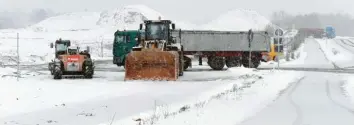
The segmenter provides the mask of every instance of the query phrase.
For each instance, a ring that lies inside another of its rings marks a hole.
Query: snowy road
[[[339,81],[335,74],[306,72],[305,78],[298,83],[293,84],[282,94],[280,98],[270,105],[265,109],[260,112],[255,116],[248,119],[242,123],[237,125],[257,125],[255,124],[270,125],[278,124],[285,125],[332,125],[337,124],[346,125],[350,125],[354,124],[354,114],[352,109],[353,107],[345,97],[342,92],[341,85],[341,81]]]
[[[285,125],[335,125],[333,124],[349,125],[354,124],[354,107],[347,98],[346,98],[342,89],[343,78],[340,74],[333,73],[305,72],[304,76],[307,76],[302,80],[289,86],[283,94],[272,104],[260,112],[237,125],[257,125],[255,124],[270,125],[278,124]],[[330,62],[318,48],[317,42],[313,40],[308,40],[305,46],[305,50],[308,54],[304,64],[308,64],[321,63],[317,66],[329,67],[334,66]]]

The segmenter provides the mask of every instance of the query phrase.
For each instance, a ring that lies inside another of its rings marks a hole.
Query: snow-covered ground
[[[200,124],[207,125],[223,124],[232,125],[242,121],[255,114],[268,105],[278,97],[282,90],[283,90],[292,82],[298,80],[302,76],[302,72],[280,71],[271,72],[268,71],[264,72],[253,72],[246,76],[248,78],[229,83],[228,85],[213,93],[209,93],[208,99],[192,103],[185,111],[177,110],[170,107],[160,107],[156,110],[160,111],[155,114],[151,114],[148,120],[144,119],[142,123],[147,122],[146,124],[153,122],[157,125],[189,125],[191,124],[196,125]],[[118,121],[113,125],[125,124],[129,125],[129,118],[126,122],[122,121]],[[238,70],[236,67],[229,70]],[[132,121],[130,125],[134,125]]]
[[[299,64],[293,69],[312,68],[318,68],[317,72],[304,72],[304,79],[295,83],[290,85],[274,102],[256,114],[244,120],[238,124],[233,122],[232,125],[256,125],[260,124],[264,125],[285,124],[312,125],[319,124],[323,125],[342,124],[350,125],[354,123],[353,116],[353,103],[348,100],[347,96],[343,95],[347,92],[353,97],[352,91],[353,91],[351,78],[354,76],[352,75],[334,72],[330,73],[321,73],[321,68],[328,68],[333,69],[335,68],[331,62],[322,51],[317,39],[306,39],[304,47],[304,52],[306,52],[306,57],[303,64]],[[347,82],[347,87],[343,86]],[[222,109],[220,105],[217,109]],[[232,119],[236,119],[235,117],[231,117]],[[229,114],[226,116],[233,116]]]
[[[341,89],[344,89],[346,95],[350,98],[352,104],[353,103],[354,105],[354,76],[352,75],[347,75],[349,76],[345,77],[347,79],[343,79],[343,88]]]
[[[148,121],[151,117],[151,112],[154,108],[155,103],[159,106],[166,106],[161,113],[168,111],[175,112],[185,105],[190,105],[191,110],[195,110],[194,104],[206,101],[205,104],[210,105],[214,103],[206,103],[207,101],[214,102],[214,96],[225,92],[229,92],[234,89],[238,89],[250,87],[249,91],[256,92],[261,92],[249,97],[250,98],[260,94],[265,98],[259,105],[260,108],[265,105],[276,96],[276,94],[290,82],[299,77],[301,73],[291,72],[287,72],[253,71],[252,69],[238,68],[234,68],[224,71],[207,71],[206,66],[201,66],[195,65],[193,70],[188,72],[176,82],[130,81],[123,81],[124,72],[97,72],[93,80],[71,79],[65,79],[57,81],[52,79],[48,71],[39,71],[23,74],[19,82],[16,81],[14,69],[0,70],[4,72],[0,79],[0,123],[5,123],[8,125],[17,124],[41,124],[49,122],[57,122],[57,124],[73,125],[76,124],[89,124],[96,125],[109,122],[115,112],[117,113],[115,117],[115,123],[123,122],[129,124],[133,124],[130,118],[140,117]],[[282,74],[284,77],[283,83],[275,77]],[[241,93],[242,97],[248,98],[247,94]],[[280,83],[274,84],[275,79]],[[29,71],[21,71],[24,73]],[[254,106],[258,105],[257,102]]]
[[[354,60],[354,41],[348,38],[342,37],[338,37],[334,39],[316,39],[320,46],[322,51],[323,51],[327,58],[329,60],[339,67],[340,68],[350,68],[354,66],[354,64],[352,63]]]

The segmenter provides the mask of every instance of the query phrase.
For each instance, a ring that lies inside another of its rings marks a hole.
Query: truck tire
[[[63,73],[60,67],[56,66],[55,66],[53,70],[54,70],[53,73],[54,80],[55,79],[62,79],[62,73]]]
[[[210,67],[214,70],[222,70],[225,65],[225,62],[223,57],[214,56],[210,56],[209,58],[208,56],[208,62],[207,62]]]
[[[244,67],[249,68],[258,68],[258,67],[260,64],[260,60],[254,59],[255,60],[251,60],[251,65],[250,67],[248,61],[242,61],[244,62],[243,65]]]
[[[225,59],[225,63],[228,68],[236,67],[240,67],[241,66],[240,61],[241,60],[237,57],[226,57]]]

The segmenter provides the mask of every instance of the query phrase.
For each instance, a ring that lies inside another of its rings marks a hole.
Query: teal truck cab
[[[119,31],[120,30],[116,31],[114,35],[113,50],[113,64],[116,64],[118,67],[126,65],[125,64],[125,58],[128,53],[130,53],[131,49],[136,45],[138,44],[138,39],[140,39],[139,30],[129,30]]]

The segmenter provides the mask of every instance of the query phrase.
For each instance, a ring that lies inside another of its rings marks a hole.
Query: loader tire
[[[93,70],[91,66],[85,66],[84,69],[83,74],[85,78],[87,78],[92,79],[93,77]]]
[[[59,67],[55,66],[53,70],[54,70],[53,75],[54,79],[62,79],[62,73],[63,73],[61,69]]]

